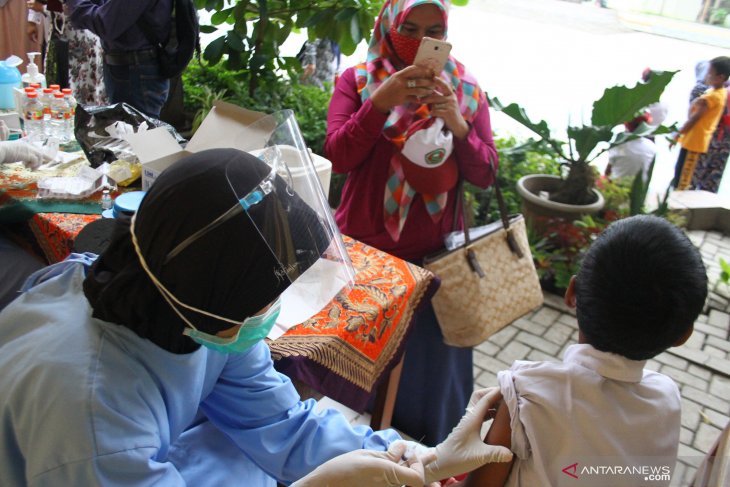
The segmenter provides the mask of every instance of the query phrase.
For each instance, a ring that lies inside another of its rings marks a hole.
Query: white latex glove
[[[465,414],[457,425],[445,440],[434,448],[426,449],[436,454],[436,460],[427,465],[425,474],[426,484],[472,471],[485,464],[496,462],[506,462],[512,460],[512,452],[504,447],[485,444],[481,436],[481,429],[483,424],[487,419],[488,410],[495,408],[501,398],[499,389],[495,387],[475,391],[472,395]],[[422,455],[422,451],[417,454]]]
[[[9,129],[6,124],[3,120],[0,120],[0,141],[6,141],[9,137]]]
[[[34,170],[43,164],[51,161],[51,158],[42,151],[22,140],[6,141],[0,142],[0,163],[22,162],[27,167]]]
[[[290,487],[398,487],[404,485],[420,487],[424,485],[424,463],[434,460],[431,454],[415,457],[406,463],[401,465],[402,459],[407,446],[402,440],[391,444],[388,452],[382,452],[366,450],[358,450],[343,454],[328,461],[317,468],[305,477],[293,483]]]

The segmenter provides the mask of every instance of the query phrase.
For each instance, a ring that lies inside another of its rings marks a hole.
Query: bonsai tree
[[[567,173],[559,189],[550,195],[550,199],[556,202],[579,205],[590,204],[595,201],[594,187],[595,175],[591,162],[611,148],[642,136],[672,132],[673,127],[653,126],[643,122],[632,132],[613,130],[618,126],[632,120],[648,106],[658,101],[666,86],[677,72],[658,72],[654,71],[647,82],[637,83],[632,89],[625,86],[616,86],[606,89],[600,99],[593,103],[592,115],[590,124],[579,126],[569,126],[567,130],[568,142],[562,141],[553,137],[550,129],[544,119],[537,123],[530,120],[524,109],[515,103],[504,106],[498,98],[490,98],[490,105],[497,110],[501,111],[534,132],[540,139],[530,139],[529,144],[548,146],[558,160],[568,167]]]

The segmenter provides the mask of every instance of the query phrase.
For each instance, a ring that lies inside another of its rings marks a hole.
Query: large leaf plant
[[[591,123],[578,126],[568,126],[567,131],[568,141],[563,141],[554,137],[547,123],[543,120],[533,122],[522,107],[514,103],[505,106],[498,98],[490,98],[490,105],[523,125],[539,136],[539,139],[531,139],[531,143],[546,145],[553,151],[556,158],[569,168],[559,189],[550,195],[550,199],[557,202],[577,205],[590,204],[596,200],[593,191],[595,180],[595,169],[590,164],[599,156],[612,148],[642,136],[670,133],[675,127],[655,126],[642,123],[633,132],[617,131],[617,127],[633,119],[648,106],[657,102],[676,71],[659,72],[655,70],[647,82],[641,82],[630,88],[625,86],[615,86],[606,89],[601,97],[593,103]]]

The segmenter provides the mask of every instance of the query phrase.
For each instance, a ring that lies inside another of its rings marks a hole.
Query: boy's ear
[[[571,308],[576,308],[576,304],[575,285],[576,276],[574,274],[570,280],[569,285],[565,292],[564,301],[567,306]]]
[[[691,326],[686,332],[683,336],[682,336],[671,346],[676,347],[683,345],[688,339],[689,339],[692,334],[694,330],[694,326]]]

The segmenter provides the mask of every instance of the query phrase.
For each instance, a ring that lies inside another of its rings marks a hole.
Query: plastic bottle
[[[101,206],[102,210],[108,210],[112,208],[113,204],[113,202],[110,193],[108,189],[104,189],[102,193],[101,202]]]
[[[43,115],[45,135],[48,136],[54,135],[51,132],[51,105],[54,99],[53,93],[53,89],[49,88],[44,88],[39,96],[39,99],[43,105]]]
[[[69,107],[64,98],[63,93],[59,92],[54,93],[54,98],[51,104],[51,113],[50,124],[52,128],[48,131],[49,137],[57,137],[61,143],[69,141],[67,127],[70,114]]]
[[[75,138],[74,134],[75,124],[75,114],[77,103],[72,91],[70,88],[65,88],[60,91],[64,94],[64,97],[69,106],[69,112],[70,114],[67,126],[69,141]]]
[[[23,87],[27,87],[31,85],[31,83],[39,83],[42,87],[46,87],[46,80],[44,75],[39,72],[38,67],[34,62],[35,56],[39,56],[41,54],[38,52],[29,52],[28,54],[29,62],[26,67],[26,73],[22,75],[22,81]]]
[[[32,138],[43,137],[43,107],[38,98],[38,93],[32,92],[27,94],[23,109],[23,115],[24,129],[27,137]]]

